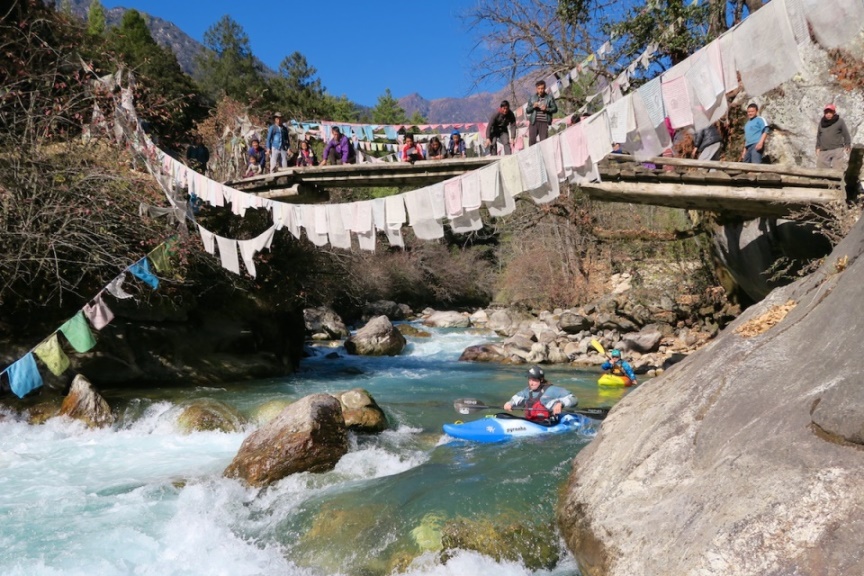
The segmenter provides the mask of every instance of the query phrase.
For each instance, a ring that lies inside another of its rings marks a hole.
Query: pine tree
[[[205,110],[199,101],[198,90],[191,78],[183,72],[175,56],[169,49],[159,46],[152,37],[145,19],[138,11],[130,9],[125,12],[119,26],[110,29],[106,39],[106,45],[124,65],[137,75],[141,89],[138,95],[146,100],[149,105],[162,110],[163,117],[147,119],[164,136],[177,136],[191,128],[194,121],[205,116]]]
[[[247,102],[262,96],[266,87],[262,67],[252,54],[248,37],[241,26],[229,16],[225,15],[205,32],[204,44],[207,49],[198,58],[201,86],[215,100],[225,95],[241,102]]]
[[[415,110],[410,117],[407,122],[412,126],[417,126],[421,125],[428,124],[428,119],[417,110]]]
[[[372,119],[375,124],[406,124],[408,120],[405,110],[401,107],[397,99],[394,98],[389,88],[387,88],[384,94],[379,97],[376,105],[372,110]]]
[[[104,7],[99,0],[92,0],[88,10],[87,29],[87,33],[92,36],[101,36],[104,34],[106,26],[106,15]]]
[[[304,55],[299,52],[295,52],[281,61],[279,68],[278,75],[268,81],[268,94],[273,107],[289,117],[299,120],[316,118],[320,118],[325,104],[324,98],[325,91],[320,79],[316,78],[316,69],[309,65]]]

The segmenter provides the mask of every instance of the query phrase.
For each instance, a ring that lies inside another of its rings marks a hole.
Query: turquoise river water
[[[537,526],[552,524],[559,489],[571,470],[571,461],[588,440],[572,434],[489,445],[476,445],[450,439],[441,433],[442,423],[471,418],[454,413],[453,399],[472,396],[499,406],[526,383],[524,367],[457,363],[464,347],[490,340],[490,335],[456,330],[433,330],[431,339],[411,339],[404,354],[394,358],[345,357],[329,360],[322,355],[303,360],[299,373],[287,378],[205,387],[153,389],[138,392],[102,390],[121,417],[112,429],[90,430],[79,424],[55,418],[43,426],[31,426],[9,417],[0,421],[0,574],[7,576],[89,575],[205,576],[288,575],[447,575],[494,574],[498,576],[541,574],[560,576],[579,574],[556,532],[550,538],[562,554],[554,568],[530,568],[520,560],[500,560],[474,551],[457,550],[444,559],[436,550],[440,526],[453,519],[505,521]],[[180,404],[190,399],[208,398],[224,402],[251,416],[257,407],[273,399],[296,399],[314,392],[333,392],[358,387],[367,389],[386,412],[392,429],[374,437],[351,436],[351,449],[331,473],[294,475],[265,490],[252,489],[220,476],[255,423],[234,434],[215,432],[180,433],[176,424]],[[620,396],[600,397],[596,384],[597,372],[549,368],[548,379],[576,393],[582,406],[614,403]]]

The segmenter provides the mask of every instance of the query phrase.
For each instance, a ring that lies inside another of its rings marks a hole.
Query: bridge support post
[[[863,193],[861,179],[862,165],[864,165],[864,145],[856,144],[851,149],[849,161],[844,178],[846,187],[847,201],[853,201]]]

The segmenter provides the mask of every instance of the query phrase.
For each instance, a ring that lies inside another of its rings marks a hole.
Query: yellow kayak
[[[598,385],[602,387],[628,387],[632,386],[632,381],[626,376],[620,376],[612,374],[603,374],[598,380]]]

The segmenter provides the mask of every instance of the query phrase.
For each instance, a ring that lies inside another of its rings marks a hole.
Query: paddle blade
[[[597,420],[604,420],[608,415],[610,408],[606,407],[595,407],[593,408],[577,408],[572,410],[572,412]]]
[[[597,352],[604,356],[606,356],[606,352],[604,348],[601,343],[597,340],[592,338],[591,343],[592,347],[594,347]]]
[[[469,414],[489,409],[490,407],[486,405],[480,400],[471,398],[462,398],[454,401],[454,409],[461,414]]]

